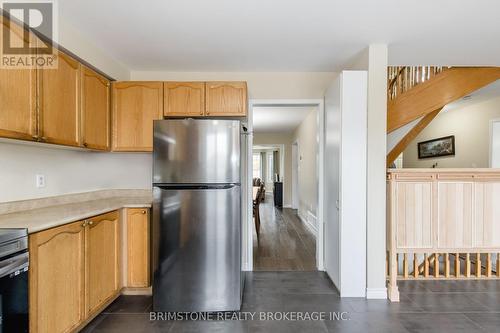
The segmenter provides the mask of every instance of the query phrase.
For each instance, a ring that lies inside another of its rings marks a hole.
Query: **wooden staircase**
[[[387,162],[389,166],[407,146],[437,115],[445,105],[460,99],[493,82],[500,79],[500,67],[444,67],[421,66],[417,67],[388,67],[388,103],[387,132],[389,133],[417,119],[422,119],[402,139],[387,156]]]

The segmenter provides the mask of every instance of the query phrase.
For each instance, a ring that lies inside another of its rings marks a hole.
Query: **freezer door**
[[[235,120],[191,119],[154,120],[153,165],[153,183],[174,184],[188,183],[192,184],[201,183],[240,183],[240,122]]]
[[[241,234],[240,187],[229,185],[214,189],[164,188],[153,187],[153,224],[152,228],[153,264],[153,310],[162,312],[235,311],[241,310]]]

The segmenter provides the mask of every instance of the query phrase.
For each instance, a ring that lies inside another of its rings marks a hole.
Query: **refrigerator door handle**
[[[161,189],[168,190],[184,190],[182,189],[191,190],[195,190],[200,189],[198,190],[220,189],[230,189],[237,186],[240,186],[240,184],[234,183],[231,183],[227,184],[153,184],[154,187],[157,187]]]

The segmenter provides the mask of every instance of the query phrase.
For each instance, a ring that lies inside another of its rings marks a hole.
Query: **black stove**
[[[28,238],[27,229],[0,229],[0,332],[3,333],[17,332],[22,333],[29,331],[28,302],[28,273],[29,265]]]

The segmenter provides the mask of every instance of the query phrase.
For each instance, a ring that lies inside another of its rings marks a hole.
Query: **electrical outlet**
[[[44,188],[46,184],[45,180],[45,176],[41,174],[37,174],[35,177],[36,187],[39,188]]]

